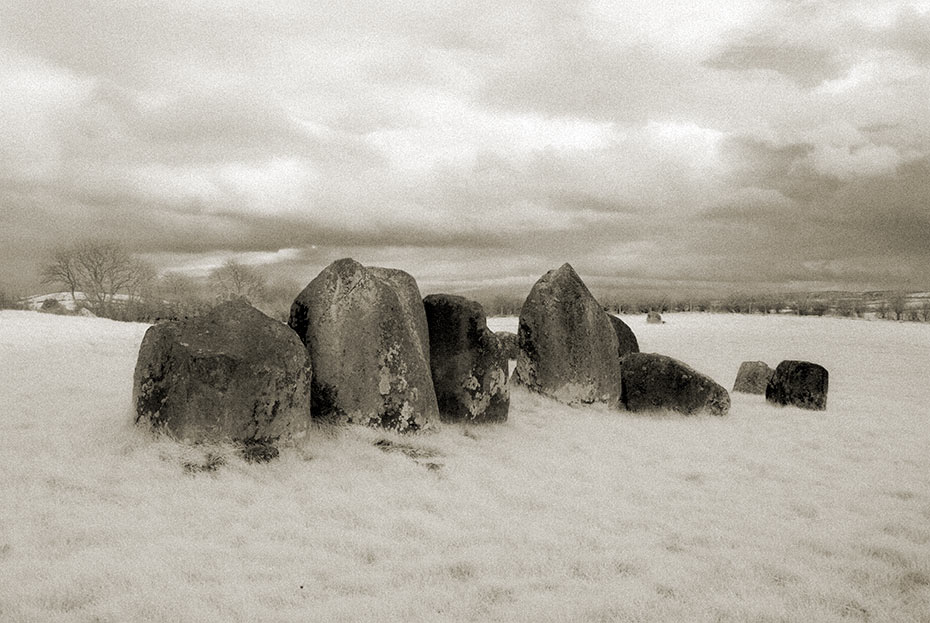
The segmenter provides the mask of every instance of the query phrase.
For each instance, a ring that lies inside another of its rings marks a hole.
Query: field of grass
[[[930,621],[930,325],[807,317],[671,314],[664,325],[646,325],[642,316],[626,318],[644,350],[678,357],[730,388],[742,360],[810,359],[830,371],[828,409],[820,413],[768,406],[762,397],[736,394],[727,418],[629,415],[602,407],[570,408],[516,389],[508,423],[485,427],[445,426],[439,433],[402,438],[367,429],[314,429],[306,440],[268,464],[246,463],[229,448],[187,447],[157,438],[133,426],[130,399],[132,371],[145,326],[97,319],[0,311],[0,621],[800,621]],[[516,330],[516,319],[492,319],[492,328]]]

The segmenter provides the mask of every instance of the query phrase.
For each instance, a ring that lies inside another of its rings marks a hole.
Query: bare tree
[[[900,291],[898,291],[891,294],[888,301],[888,307],[895,317],[894,320],[900,320],[904,319],[904,314],[907,307],[907,297],[905,293]]]
[[[227,300],[232,298],[243,297],[253,302],[260,300],[265,295],[266,283],[265,278],[256,270],[233,259],[229,259],[221,266],[213,270],[210,274],[210,283],[216,297],[220,300]]]
[[[92,310],[99,315],[111,315],[113,303],[119,293],[127,293],[134,277],[134,260],[120,245],[112,243],[87,243],[79,247],[76,256],[80,285]]]
[[[16,296],[0,284],[0,309],[19,309],[21,306]]]
[[[887,318],[889,311],[889,306],[887,301],[883,299],[880,299],[875,306],[875,308],[877,317],[883,319]]]
[[[180,303],[198,298],[200,288],[194,279],[181,273],[175,272],[168,272],[163,275],[158,284],[158,295],[164,300],[169,303]]]
[[[849,317],[854,315],[853,311],[852,300],[846,296],[838,295],[832,299],[831,306],[837,316],[844,317]]]
[[[135,289],[146,279],[151,277],[154,273],[149,267],[133,257],[119,244],[108,242],[86,242],[73,247],[56,251],[50,264],[43,267],[42,274],[44,283],[60,283],[67,286],[74,301],[77,291],[84,292],[86,303],[97,315],[112,315],[114,302],[121,294],[131,299]]]
[[[46,284],[61,284],[67,287],[72,297],[72,301],[76,302],[76,291],[80,290],[81,286],[79,279],[76,258],[76,248],[62,249],[54,252],[52,261],[43,267],[41,273],[42,282]]]
[[[145,299],[151,298],[152,291],[157,279],[157,271],[149,264],[139,259],[134,259],[132,263],[130,280],[127,286],[127,292],[130,304],[140,302]]]
[[[206,285],[184,274],[175,272],[169,272],[162,276],[156,287],[156,297],[163,301],[163,305],[167,305],[165,316],[179,318],[195,315],[201,312],[208,304],[209,295],[206,291]]]
[[[922,317],[924,322],[930,322],[930,299],[924,299],[920,306],[921,317]]]

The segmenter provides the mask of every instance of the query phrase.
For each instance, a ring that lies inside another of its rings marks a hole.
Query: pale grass
[[[230,448],[187,447],[154,437],[132,425],[130,393],[133,364],[145,326],[4,310],[0,325],[0,621],[930,621],[930,426],[928,422],[930,326],[822,318],[668,315],[666,325],[646,325],[642,317],[627,318],[644,349],[676,356],[730,387],[742,360],[812,359],[830,369],[829,410],[818,413],[768,406],[760,396],[735,394],[729,417],[634,416],[599,407],[566,407],[516,389],[508,423],[485,427],[445,426],[439,433],[403,438],[368,429],[314,429],[306,440],[269,464],[247,464]],[[202,462],[211,451],[226,460],[215,472],[188,473],[182,465]],[[412,456],[373,445],[384,438],[418,449]],[[516,330],[516,319],[492,319],[492,328]]]

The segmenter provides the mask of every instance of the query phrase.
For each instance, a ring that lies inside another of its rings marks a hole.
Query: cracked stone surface
[[[680,361],[664,355],[649,353],[633,353],[622,359],[622,403],[631,412],[670,410],[687,415],[705,412],[714,415],[726,415],[730,407],[730,398],[728,392],[712,379]]]
[[[205,316],[153,325],[146,333],[141,344],[134,375],[133,396],[137,422],[149,425],[177,439],[195,442],[270,442],[299,438],[305,434],[311,418],[309,391],[312,374],[310,360],[299,338],[290,328],[260,312],[242,299],[218,305]]]
[[[314,372],[310,391],[314,415],[331,421],[356,423],[406,432],[430,429],[439,423],[439,413],[430,373],[428,331],[422,300],[415,280],[404,271],[377,267],[366,267],[351,259],[341,259],[329,265],[299,294],[292,305],[289,324],[304,343],[312,361]]]
[[[765,390],[766,400],[771,403],[784,406],[793,406],[810,410],[826,410],[829,379],[828,371],[821,365],[805,361],[787,360],[779,363]]]
[[[465,421],[473,423],[501,422],[507,419],[510,401],[507,374],[509,364],[507,354],[497,335],[488,329],[484,310],[479,303],[455,295],[437,294],[428,296],[423,300],[429,329],[431,370],[441,418],[445,421]]]
[[[615,407],[618,403],[620,388],[619,344],[617,334],[606,313],[571,266],[567,263],[558,269],[547,272],[532,288],[521,310],[518,333],[519,352],[513,381],[565,403],[584,403],[603,402]]]
[[[765,394],[766,388],[775,371],[764,362],[760,361],[746,361],[741,363],[732,391],[737,392],[755,394]]]

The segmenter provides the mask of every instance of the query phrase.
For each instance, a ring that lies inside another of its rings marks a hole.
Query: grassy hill
[[[665,325],[646,325],[642,316],[626,317],[644,349],[678,357],[730,388],[741,360],[803,358],[824,364],[830,371],[830,396],[825,413],[771,407],[759,396],[735,394],[729,417],[636,416],[599,407],[568,407],[516,390],[508,423],[486,427],[446,426],[436,434],[402,438],[363,428],[318,429],[271,464],[245,464],[230,448],[191,447],[156,438],[132,425],[130,378],[145,325],[3,310],[0,318],[0,621],[834,621],[926,621],[930,605],[930,431],[927,420],[930,325],[789,316],[669,314]],[[516,318],[493,319],[493,328],[515,330]]]

